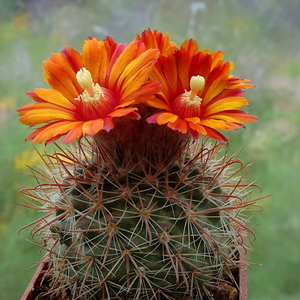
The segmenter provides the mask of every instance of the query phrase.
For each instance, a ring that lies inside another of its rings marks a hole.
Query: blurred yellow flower
[[[15,156],[15,163],[14,165],[15,169],[20,170],[28,169],[28,166],[31,166],[40,164],[42,162],[39,152],[34,149],[35,150],[29,149],[25,149],[24,151],[19,154]]]

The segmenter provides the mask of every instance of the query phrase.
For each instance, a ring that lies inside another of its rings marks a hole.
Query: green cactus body
[[[233,273],[239,263],[238,253],[244,242],[241,238],[240,232],[245,229],[245,222],[240,214],[243,208],[254,203],[244,201],[249,186],[240,184],[241,177],[236,174],[244,167],[232,168],[239,160],[232,157],[215,158],[221,145],[189,145],[189,151],[183,151],[178,158],[163,166],[149,171],[144,168],[135,168],[108,170],[98,150],[84,150],[81,146],[77,155],[71,156],[66,152],[48,156],[52,183],[38,186],[33,192],[26,189],[26,193],[39,200],[50,213],[47,219],[43,218],[36,224],[33,231],[41,234],[51,262],[45,275],[52,278],[50,293],[57,294],[65,287],[68,291],[70,299],[217,299],[218,287],[233,282]],[[233,285],[232,289],[237,293]]]

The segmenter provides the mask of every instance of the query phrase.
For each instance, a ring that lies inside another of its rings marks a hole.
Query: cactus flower
[[[157,44],[161,51],[161,55],[151,75],[151,79],[159,81],[162,85],[161,91],[153,98],[145,103],[161,110],[154,114],[147,119],[149,123],[156,123],[160,125],[168,124],[167,126],[182,133],[189,133],[196,140],[199,134],[223,141],[227,141],[226,137],[217,130],[232,130],[237,129],[243,125],[243,123],[255,122],[257,118],[238,108],[240,108],[248,105],[248,101],[244,96],[244,90],[255,85],[245,83],[249,80],[231,77],[230,73],[233,68],[233,63],[223,60],[224,56],[222,51],[211,52],[207,50],[199,50],[196,41],[192,39],[185,41],[177,51],[174,51],[173,45],[167,42],[168,36],[161,36],[156,32],[152,32],[149,30],[144,32],[140,38],[147,45]]]
[[[145,46],[140,40],[136,39],[128,45],[118,44],[108,37],[103,42],[93,38],[85,41],[82,54],[70,47],[66,47],[59,53],[54,53],[48,61],[44,62],[44,78],[53,89],[36,89],[28,94],[35,102],[24,106],[18,109],[21,122],[26,125],[34,126],[47,123],[30,134],[26,139],[38,143],[45,141],[49,144],[64,135],[63,143],[68,143],[86,135],[93,135],[102,130],[110,131],[114,126],[114,119],[124,116],[133,119],[139,119],[140,115],[136,112],[137,108],[133,105],[144,99],[150,99],[160,88],[160,84],[156,82],[149,82],[148,77],[159,54],[157,49],[151,49],[145,50]]]

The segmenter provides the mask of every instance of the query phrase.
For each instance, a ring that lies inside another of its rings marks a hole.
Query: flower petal
[[[180,131],[182,133],[187,133],[188,126],[187,125],[187,121],[181,119],[178,119],[174,122],[170,122],[166,125],[170,128],[174,130]]]
[[[112,52],[117,43],[113,41],[112,45],[105,41],[100,41],[94,38],[85,41],[83,47],[82,58],[84,65],[90,72],[92,76],[93,82],[97,83],[98,82],[101,86],[105,86],[105,81],[110,59],[111,59]]]
[[[50,89],[45,89],[41,88],[39,89],[35,89],[34,91],[36,95],[37,96],[41,99],[42,99],[50,103],[57,104],[55,105],[61,106],[67,108],[71,110],[76,110],[77,107],[60,93],[56,90]]]
[[[192,130],[196,131],[201,134],[204,135],[206,135],[207,131],[205,130],[204,126],[203,126],[200,124],[196,124],[192,122],[189,122],[189,126]]]
[[[248,105],[248,101],[246,98],[240,97],[233,97],[231,98],[227,98],[221,99],[206,107],[207,115],[208,116],[222,111],[229,110],[237,109],[241,107],[246,106]]]
[[[62,143],[70,143],[76,140],[77,138],[81,138],[83,136],[83,132],[82,127],[83,122],[81,122],[74,125],[74,126],[66,135],[62,140]]]
[[[173,122],[172,123],[176,121],[179,117],[176,115],[172,113],[159,113],[158,115],[157,113],[156,122],[157,124],[161,125],[165,124],[169,122]]]
[[[76,74],[83,66],[83,65],[80,53],[78,51],[71,47],[67,46],[61,52],[68,62],[69,65],[73,70]]]
[[[121,74],[124,70],[127,65],[135,58],[138,51],[138,49],[141,44],[141,42],[137,40],[136,39],[127,46],[119,44],[116,50],[113,55],[110,63],[110,67],[108,70],[109,76],[107,84],[108,85],[108,89],[113,89],[113,88]]]
[[[21,116],[19,120],[22,123],[30,126],[39,124],[56,120],[69,120],[73,121],[76,120],[75,116],[67,111],[57,109],[53,109],[48,108],[44,109],[33,109],[29,112]]]
[[[209,116],[212,118],[217,119],[222,119],[228,122],[241,123],[239,124],[246,123],[252,123],[257,121],[257,117],[250,115],[247,112],[238,110],[231,110],[233,111],[227,110],[229,111],[222,111],[222,113],[217,113]]]
[[[37,130],[37,133],[33,140],[34,143],[40,143],[44,141],[47,141],[58,135],[63,135],[74,127],[79,124],[82,124],[82,122],[75,122],[61,121],[57,121],[47,125]]]
[[[95,120],[91,120],[84,123],[83,122],[82,129],[83,135],[94,135],[100,131],[103,127],[104,126],[104,122],[103,119],[99,119]]]
[[[130,107],[128,108],[122,108],[115,110],[109,114],[108,115],[108,116],[113,117],[120,117],[125,116],[130,113],[138,109],[135,107]]]
[[[127,106],[123,103],[127,103],[128,99],[130,104],[134,103],[132,102],[139,103],[146,102],[155,97],[155,94],[159,93],[161,89],[161,84],[157,82],[153,81],[151,81],[144,84],[138,89],[134,91],[122,100],[122,104],[119,106]]]
[[[203,120],[201,121],[201,125],[206,125],[204,126],[216,129],[229,130],[233,130],[238,129],[241,125],[242,124],[232,123],[227,122],[224,120],[220,120],[210,119],[206,119],[208,120]]]
[[[205,136],[215,139],[215,140],[227,142],[229,140],[226,137],[216,130],[212,128],[204,126],[202,127],[204,128],[206,132]]]
[[[71,68],[68,64],[70,63],[65,59],[66,66],[61,66],[53,61],[58,60],[56,56],[64,57],[60,54],[56,53],[57,54],[52,54],[52,58],[54,55],[54,58],[44,62],[43,66],[44,70],[44,77],[47,83],[54,89],[61,93],[65,97],[72,102],[82,91],[82,89],[78,83],[76,79],[76,74]]]
[[[137,35],[137,38],[143,41],[147,49],[154,49],[158,48],[160,51],[161,55],[166,55],[166,56],[173,53],[177,50],[177,47],[175,42],[170,42],[169,39],[169,35],[168,31],[165,35],[161,33],[163,32],[157,31],[158,30],[152,31],[149,27],[148,29],[143,32],[142,32],[141,36]]]

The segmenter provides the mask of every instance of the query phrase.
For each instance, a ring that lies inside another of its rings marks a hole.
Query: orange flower
[[[159,91],[161,86],[158,82],[149,81],[149,75],[159,55],[159,49],[147,49],[140,40],[136,39],[128,45],[118,44],[111,38],[107,38],[103,41],[91,38],[84,42],[82,54],[70,47],[66,47],[59,53],[54,53],[48,61],[44,62],[44,78],[53,89],[36,89],[28,94],[35,102],[24,106],[18,109],[20,120],[23,124],[33,126],[46,123],[44,126],[40,127],[27,137],[26,140],[31,140],[35,143],[45,142],[50,143],[65,135],[62,143],[69,143],[86,135],[93,135],[102,130],[108,131],[114,128],[115,118],[126,117],[133,119],[139,119],[140,115],[136,112],[137,108],[133,105],[152,98],[154,94]]]
[[[145,45],[147,49],[154,49],[156,48],[160,50],[160,54],[164,56],[172,54],[176,51],[178,47],[177,46],[175,42],[169,41],[169,32],[165,34],[157,30],[153,31],[149,28],[147,30],[143,31],[141,35],[137,34],[137,38],[141,40]]]
[[[182,44],[180,48],[176,51],[166,51],[159,58],[151,75],[152,80],[158,81],[162,84],[162,88],[157,97],[146,101],[148,105],[159,109],[159,112],[151,116],[146,120],[150,123],[156,123],[160,125],[167,124],[168,127],[183,133],[190,133],[195,140],[201,134],[218,140],[227,141],[227,138],[217,131],[218,129],[229,130],[237,129],[245,123],[250,122],[254,122],[258,119],[238,109],[244,106],[248,105],[248,100],[244,98],[244,89],[254,86],[246,83],[248,80],[233,78],[230,74],[233,68],[233,63],[229,62],[223,60],[223,52],[217,51],[212,53],[207,50],[198,50],[198,46],[195,40],[191,39]],[[148,31],[142,35],[141,40],[147,45],[152,45],[146,41],[157,40],[157,36],[160,36],[158,40],[164,42],[157,45],[166,45],[167,36],[162,37],[161,34]],[[161,49],[166,49],[166,46],[158,46]],[[152,43],[156,47],[157,43]]]

